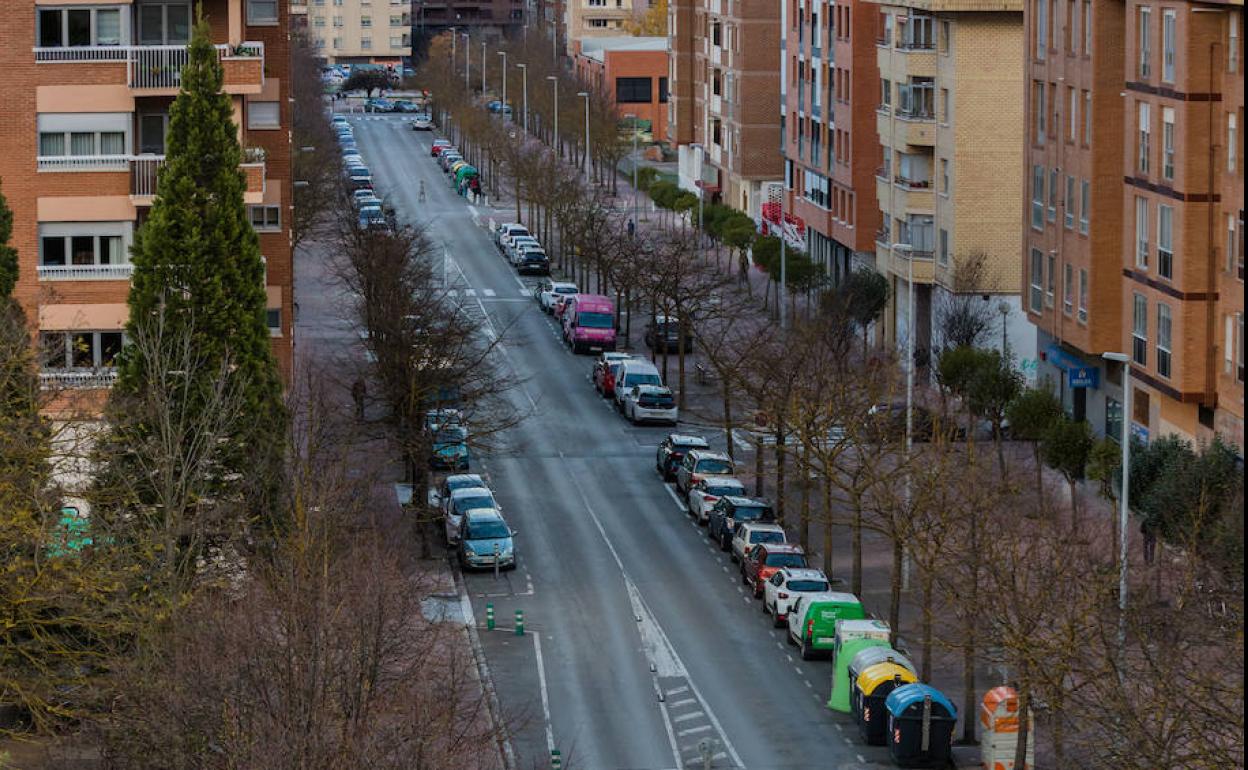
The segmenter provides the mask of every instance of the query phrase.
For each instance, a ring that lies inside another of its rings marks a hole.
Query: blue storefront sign
[[[1069,388],[1088,388],[1095,389],[1099,387],[1099,367],[1081,367],[1067,369],[1067,384]]]

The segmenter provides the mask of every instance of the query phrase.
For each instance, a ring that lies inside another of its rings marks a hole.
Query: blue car
[[[516,561],[513,536],[517,533],[509,527],[498,510],[486,508],[467,511],[460,524],[458,553],[459,561],[464,569],[477,569],[492,568],[496,562],[501,569],[515,569]]]
[[[379,205],[365,205],[361,207],[358,217],[358,223],[361,229],[380,228],[384,228],[387,224],[383,211]]]
[[[431,467],[435,469],[468,470],[470,466],[470,453],[468,445],[468,430],[460,426],[452,425],[441,428],[434,436],[430,461]]]

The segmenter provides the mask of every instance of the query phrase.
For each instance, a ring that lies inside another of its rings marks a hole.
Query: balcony
[[[934,49],[928,44],[916,43],[900,43],[894,48],[881,47],[877,51],[877,64],[880,70],[881,76],[896,82],[906,81],[911,77],[925,77],[934,78],[937,74],[937,61]]]
[[[876,248],[876,266],[885,267],[889,273],[905,279],[912,269],[915,284],[932,284],[935,278],[935,265],[932,251],[910,251],[904,248],[897,248],[903,244],[889,244],[880,240],[881,236],[877,233]]]
[[[71,281],[129,280],[133,273],[133,265],[127,264],[117,264],[115,265],[69,265],[59,266],[41,265],[37,267],[39,281],[51,280],[60,281],[73,280]]]
[[[118,371],[112,367],[95,370],[44,370],[39,373],[40,387],[45,390],[78,389],[105,389],[113,387],[118,379]]]
[[[890,117],[890,113],[877,111],[877,129],[881,142],[898,150],[904,145],[933,147],[936,139],[936,128],[934,117],[930,114],[896,112],[895,118]]]
[[[125,83],[130,89],[151,95],[174,94],[180,87],[181,70],[188,60],[188,47],[184,45],[166,46],[97,46],[34,48],[35,62],[43,64],[74,63],[112,63],[125,65]],[[224,92],[234,94],[258,94],[264,82],[264,45],[260,42],[247,42],[237,45],[215,45],[224,70]]]
[[[128,158],[131,175],[131,195],[137,205],[149,205],[157,193],[157,184],[159,171],[165,163],[165,155],[139,155]],[[246,185],[244,195],[244,202],[250,204],[261,204],[267,182],[266,175],[266,164],[262,161],[239,164],[246,178]]]

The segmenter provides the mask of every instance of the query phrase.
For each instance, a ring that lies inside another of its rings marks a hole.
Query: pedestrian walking
[[[738,270],[738,281],[739,285],[748,285],[748,272],[749,268],[748,257],[744,251],[739,253]]]
[[[359,378],[353,383],[351,391],[355,407],[356,419],[362,421],[364,418],[364,414],[366,394],[366,384],[362,378]]]
[[[1150,565],[1154,563],[1157,539],[1156,536],[1156,529],[1149,518],[1145,518],[1141,524],[1140,530],[1142,535],[1144,556],[1145,564]]]
[[[635,235],[635,224],[632,218],[629,218],[627,225],[627,231],[629,236],[632,237]]]

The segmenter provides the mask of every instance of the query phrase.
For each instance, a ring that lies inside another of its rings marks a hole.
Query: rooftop
[[[667,37],[647,37],[619,36],[615,37],[585,38],[581,42],[581,52],[584,56],[600,61],[604,61],[606,52],[633,51],[667,51]]]

